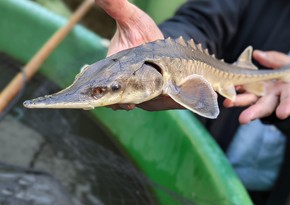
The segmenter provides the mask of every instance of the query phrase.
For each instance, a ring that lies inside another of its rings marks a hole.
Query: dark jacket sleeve
[[[186,39],[192,38],[199,43],[202,43],[204,47],[208,48],[211,52],[216,54],[219,58],[223,56],[223,48],[235,35],[238,29],[240,18],[246,5],[247,0],[195,0],[191,1],[187,1],[176,13],[171,19],[169,19],[160,25],[160,30],[164,33],[165,37],[171,37],[175,38],[182,36]]]

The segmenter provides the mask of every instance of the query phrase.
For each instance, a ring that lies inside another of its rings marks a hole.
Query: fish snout
[[[51,100],[52,96],[45,96],[43,97],[39,97],[35,99],[29,100],[27,100],[23,102],[23,106],[27,108],[38,108],[40,106],[44,106],[46,105],[51,104]]]

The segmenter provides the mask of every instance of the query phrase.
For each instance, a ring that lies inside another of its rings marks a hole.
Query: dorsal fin
[[[242,68],[247,69],[251,69],[255,70],[259,69],[252,63],[252,54],[253,50],[252,46],[248,46],[241,54],[238,59],[234,64],[235,65]]]

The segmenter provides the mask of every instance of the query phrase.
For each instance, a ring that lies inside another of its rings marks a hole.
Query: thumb
[[[273,69],[279,68],[286,65],[290,63],[290,57],[285,54],[281,52],[275,51],[267,51],[255,50],[253,54],[253,58],[257,61],[262,65],[269,68],[275,68]]]

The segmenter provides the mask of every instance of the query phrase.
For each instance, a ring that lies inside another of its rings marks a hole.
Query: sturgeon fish
[[[290,78],[290,66],[286,66],[276,70],[259,70],[252,62],[252,47],[250,46],[244,50],[236,62],[232,64],[226,63],[222,60],[217,59],[214,55],[210,55],[207,49],[203,49],[201,44],[197,44],[192,40],[186,41],[181,37],[177,39],[168,38],[144,44],[137,47],[124,50],[91,65],[85,65],[77,75],[72,85],[57,93],[34,99],[25,101],[24,106],[28,108],[71,108],[92,109],[95,107],[105,106],[120,103],[138,104],[152,99],[160,95],[168,95],[175,101],[193,112],[208,118],[216,118],[219,113],[219,109],[217,99],[217,92],[226,98],[234,100],[236,96],[235,86],[242,85],[245,90],[256,95],[261,96],[265,94],[264,81],[275,79],[280,79],[288,82]]]

